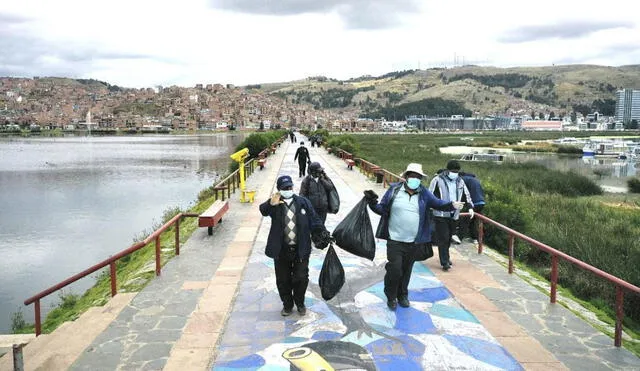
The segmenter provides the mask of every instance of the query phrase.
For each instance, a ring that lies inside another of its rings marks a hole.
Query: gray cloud
[[[571,22],[566,22],[550,25],[532,25],[520,27],[509,31],[499,38],[499,41],[507,43],[517,43],[542,40],[547,39],[573,39],[582,37],[598,31],[619,28],[633,28],[633,23],[620,21],[573,21]]]
[[[326,13],[337,12],[343,20],[347,28],[354,29],[379,29],[390,28],[402,24],[402,17],[418,9],[419,0],[265,0],[209,0],[213,8],[250,14],[282,16],[309,13]]]
[[[31,36],[6,32],[0,29],[0,76],[45,76],[78,77],[90,75],[93,70],[95,62],[107,60],[140,60],[147,59],[172,64],[180,64],[181,62],[173,59],[140,53],[119,52],[97,49],[94,45],[73,44],[62,42],[56,44]]]
[[[7,26],[7,25],[23,23],[28,22],[30,19],[20,16],[12,14],[6,13],[0,13],[0,25],[2,25]]]

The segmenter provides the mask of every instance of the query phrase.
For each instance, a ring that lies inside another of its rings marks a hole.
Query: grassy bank
[[[483,183],[487,199],[484,214],[495,220],[635,285],[640,285],[640,214],[638,195],[624,195],[624,202],[621,195],[606,195],[592,180],[577,174],[550,170],[534,163],[519,164],[471,162],[462,162],[463,171],[475,173]],[[349,144],[354,153],[399,175],[409,162],[422,163],[426,173],[432,177],[452,157],[440,153],[438,147],[452,145],[465,145],[457,135],[355,135],[330,138],[328,142],[338,146],[341,141]],[[560,284],[572,295],[589,303],[610,323],[613,317],[614,287],[603,280],[569,264],[560,263]],[[523,243],[516,243],[516,259],[546,279],[550,278],[550,256]],[[640,297],[629,294],[625,298],[625,330],[640,341]],[[487,244],[503,254],[507,251],[507,234],[487,226],[485,238]],[[505,141],[504,136],[492,138],[484,133],[482,142]],[[627,341],[625,345],[640,355],[640,346]],[[528,134],[519,133],[519,141]],[[516,138],[509,138],[512,143]]]

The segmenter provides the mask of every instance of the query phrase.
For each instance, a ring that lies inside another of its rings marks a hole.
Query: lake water
[[[221,134],[202,136],[65,137],[51,138],[0,138],[0,333],[10,333],[10,314],[21,309],[27,321],[33,322],[33,304],[26,308],[22,302],[38,292],[51,286],[132,245],[134,237],[151,230],[153,224],[161,221],[163,211],[171,207],[187,208],[195,203],[199,191],[211,185],[227,171],[232,151],[244,138],[244,134]],[[94,283],[95,279],[88,278],[68,287],[65,292],[82,293]],[[55,292],[42,302],[42,308],[45,313],[60,300]]]

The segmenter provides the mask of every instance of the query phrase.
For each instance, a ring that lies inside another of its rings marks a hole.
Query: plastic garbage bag
[[[375,258],[375,238],[373,232],[372,227],[367,208],[368,208],[368,201],[363,197],[341,222],[336,227],[333,233],[336,243],[339,247],[355,255],[372,260]]]
[[[339,213],[340,204],[340,200],[339,195],[337,190],[334,185],[329,193],[328,191],[328,213],[335,214]]]
[[[332,244],[330,244],[325,257],[319,277],[319,285],[321,289],[321,295],[324,300],[331,300],[341,289],[345,282],[345,272],[336,252]]]
[[[414,260],[419,261],[423,261],[433,257],[434,254],[432,244],[430,243],[424,243],[422,244],[418,244],[418,246],[416,246],[416,250],[414,256]]]

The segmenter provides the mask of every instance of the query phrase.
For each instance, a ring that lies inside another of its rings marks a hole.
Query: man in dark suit
[[[287,316],[291,314],[295,304],[300,315],[306,315],[304,300],[309,280],[309,261],[312,238],[316,247],[322,249],[326,248],[330,241],[331,237],[308,199],[294,194],[291,176],[285,175],[278,178],[277,183],[278,192],[274,193],[270,199],[261,204],[259,208],[262,215],[271,217],[272,222],[268,237],[265,253],[268,257],[273,258],[276,277],[276,285],[281,299],[283,303],[282,316]]]
[[[306,168],[308,163],[310,163],[310,157],[308,149],[304,146],[304,142],[300,142],[300,146],[297,150],[294,157],[294,160],[298,159],[299,169],[299,177],[302,177],[306,175]]]

